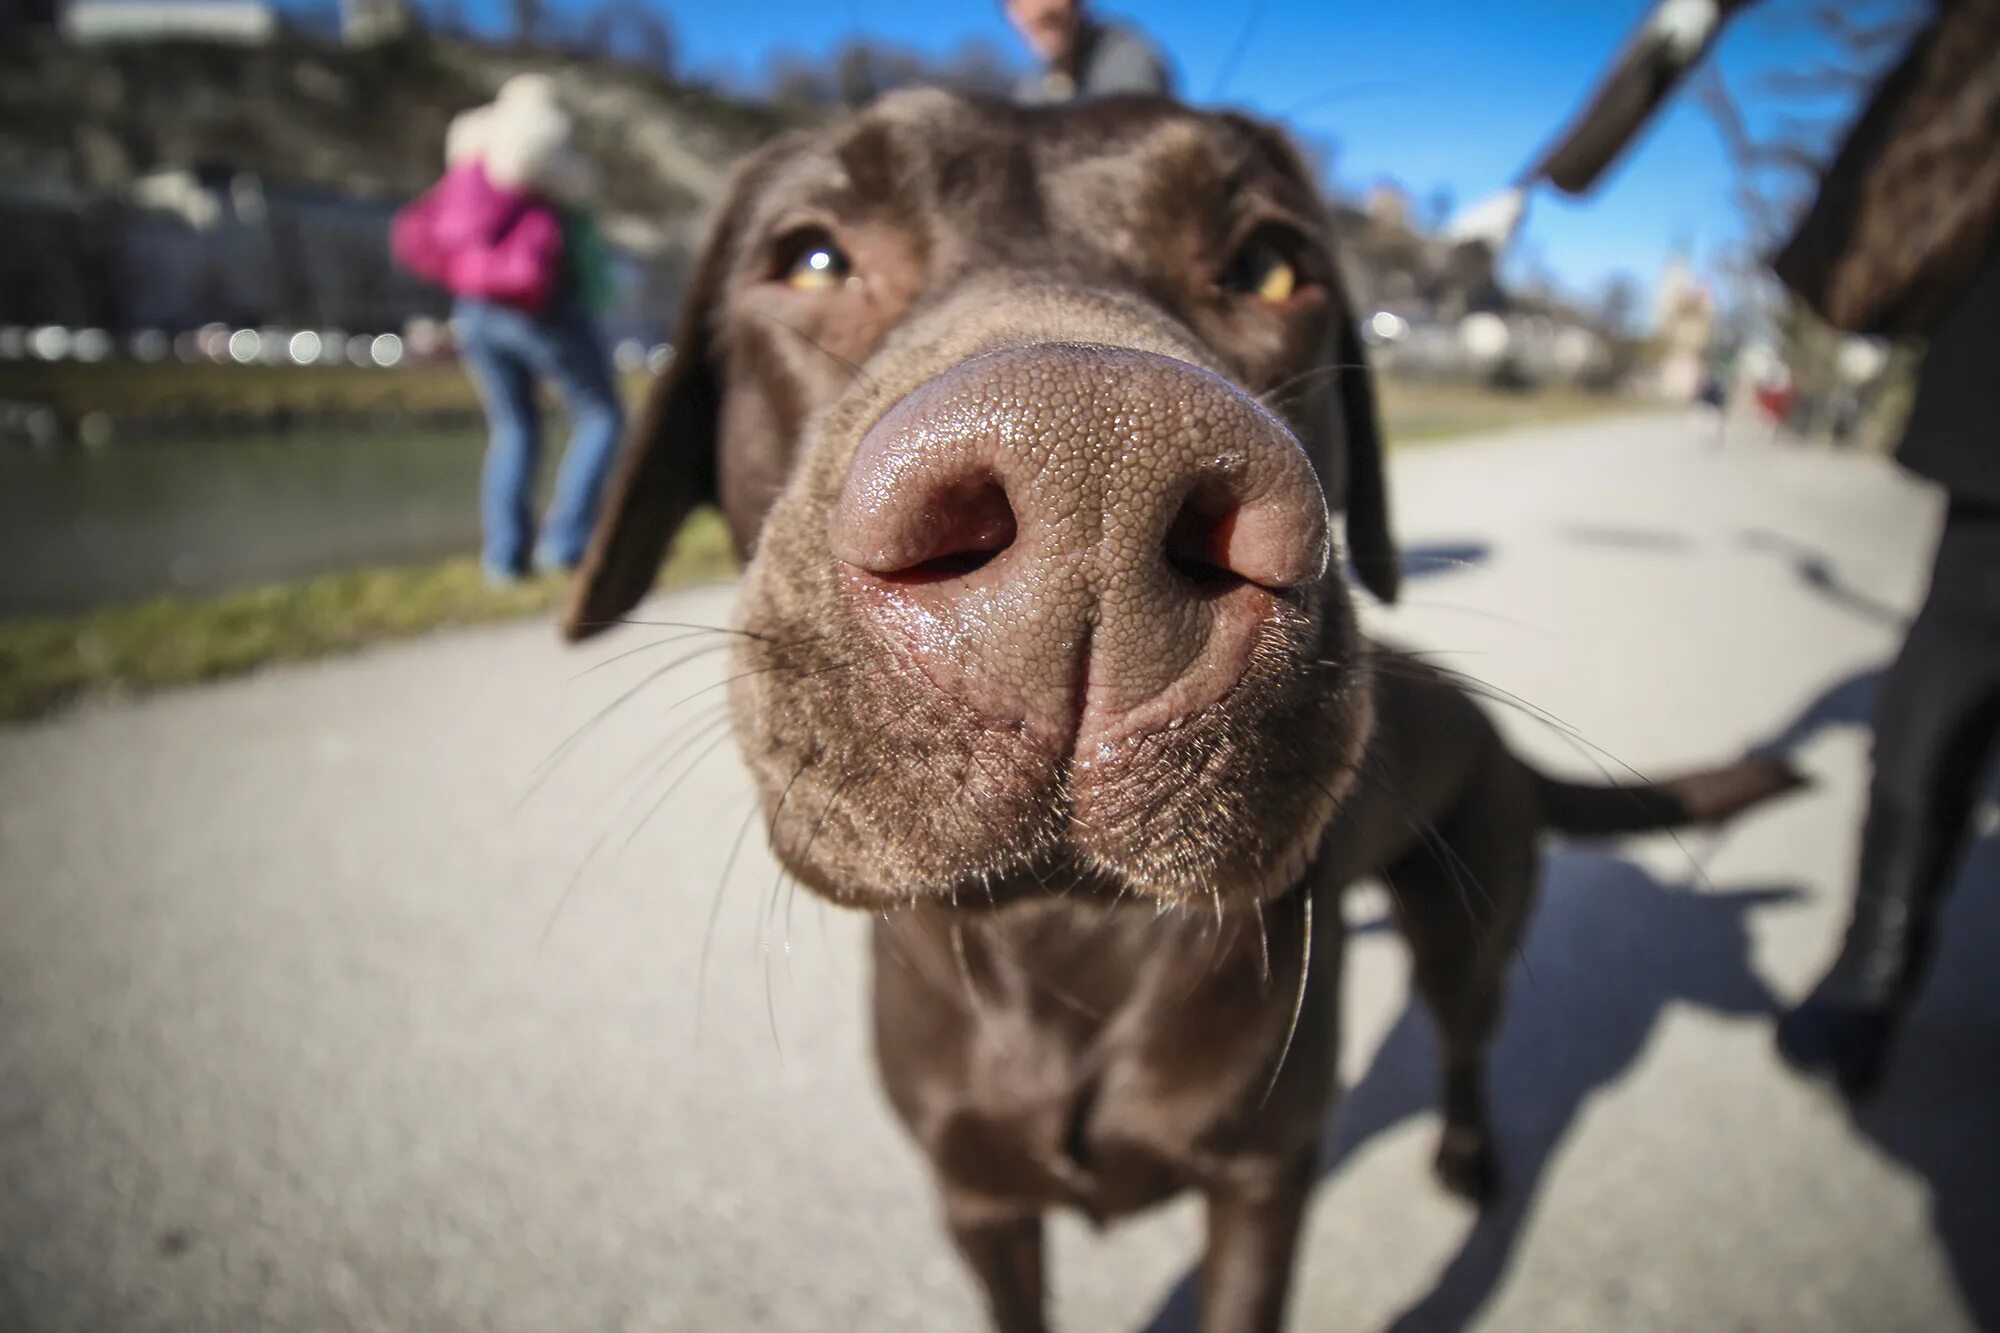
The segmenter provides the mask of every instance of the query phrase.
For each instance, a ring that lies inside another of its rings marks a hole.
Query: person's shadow
[[[1884,625],[1901,626],[1907,618],[1900,609],[1849,584],[1826,554],[1802,542],[1770,530],[1754,529],[1742,533],[1739,540],[1745,548],[1774,554],[1789,564],[1802,585],[1830,603],[1862,619]]]
[[[1647,1045],[1666,1005],[1682,1002],[1741,1020],[1766,1020],[1778,1003],[1750,964],[1749,915],[1797,899],[1798,888],[1770,886],[1702,892],[1663,883],[1635,864],[1601,851],[1565,848],[1544,859],[1542,895],[1524,943],[1525,969],[1517,970],[1490,1062],[1489,1097],[1503,1175],[1501,1195],[1486,1208],[1431,1290],[1394,1320],[1396,1330],[1460,1329],[1472,1322],[1499,1288],[1533,1216],[1548,1172],[1591,1095],[1626,1075]],[[1435,1106],[1441,1066],[1429,1015],[1412,995],[1367,1069],[1334,1112],[1322,1150],[1321,1176],[1331,1176],[1367,1139]],[[1193,1327],[1196,1274],[1188,1273],[1147,1325],[1149,1333],[1175,1333]]]
[[[1493,552],[1490,543],[1476,539],[1415,544],[1407,547],[1401,553],[1402,570],[1406,579],[1416,581],[1478,569],[1490,562]]]

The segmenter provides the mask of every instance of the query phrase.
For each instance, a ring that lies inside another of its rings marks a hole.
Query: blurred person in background
[[[1165,58],[1145,36],[1129,26],[1101,21],[1086,11],[1085,0],[1004,0],[1007,16],[1044,68],[1023,78],[1016,88],[1016,100],[1030,105],[1123,93],[1175,95],[1174,79]]]
[[[1932,948],[1940,908],[1976,835],[1974,813],[2000,738],[2000,372],[2000,245],[1992,246],[1971,286],[1933,331],[1918,377],[1916,398],[1896,456],[1904,466],[1944,487],[1947,507],[1927,595],[1883,684],[1874,712],[1873,769],[1850,920],[1838,956],[1808,998],[1779,1021],[1779,1053],[1801,1071],[1830,1078],[1850,1097],[1864,1096],[1878,1084],[1903,1017],[1916,998]]]
[[[615,457],[624,422],[617,387],[593,314],[609,301],[608,267],[603,245],[584,203],[594,189],[594,171],[571,147],[571,123],[548,76],[524,73],[505,83],[494,102],[459,115],[448,131],[445,178],[397,216],[393,236],[394,254],[407,268],[453,292],[456,343],[487,411],[491,433],[481,478],[482,562],[489,580],[501,585],[521,579],[531,570],[566,571],[578,565],[588,545],[605,479]],[[537,538],[531,503],[542,443],[537,388],[545,380],[558,386],[573,432],[557,474],[554,493]]]
[[[1899,463],[1943,488],[1947,505],[1929,586],[1875,704],[1873,766],[1850,917],[1841,948],[1809,996],[1778,1023],[1777,1050],[1795,1069],[1831,1080],[1850,1100],[1866,1096],[1880,1082],[1897,1035],[1922,986],[1946,892],[1959,880],[1977,834],[1975,811],[2000,738],[2000,357],[2000,0],[1942,0],[1897,65],[1878,83],[1820,184],[1815,203],[1773,265],[1785,284],[1833,327],[1857,334],[1927,339],[1911,412],[1896,452]]]
[[[1931,956],[1939,910],[1976,835],[1973,815],[2000,736],[2000,320],[2000,0],[1932,0],[1904,54],[1874,85],[1773,270],[1795,296],[1835,330],[1875,337],[1928,339],[1913,406],[1896,457],[1945,490],[1946,512],[1927,595],[1885,680],[1875,708],[1873,766],[1849,923],[1836,958],[1806,999],[1778,1021],[1776,1049],[1794,1069],[1831,1082],[1852,1101],[1876,1088]],[[1759,0],[1663,0],[1650,12],[1588,105],[1528,175],[1574,195],[1588,191],[1715,41],[1725,22]]]
[[[1701,385],[1696,395],[1696,402],[1713,429],[1713,446],[1718,449],[1725,445],[1729,402],[1728,388],[1731,369],[1728,358],[1715,348],[1711,347]]]

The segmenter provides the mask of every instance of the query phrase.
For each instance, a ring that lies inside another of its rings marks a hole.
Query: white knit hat
[[[452,165],[473,156],[481,160],[489,179],[497,186],[534,190],[568,201],[579,201],[594,191],[595,179],[589,163],[570,147],[574,122],[559,101],[555,80],[546,75],[530,73],[514,76],[502,86],[494,102],[466,112],[455,118],[446,136],[446,161]]]

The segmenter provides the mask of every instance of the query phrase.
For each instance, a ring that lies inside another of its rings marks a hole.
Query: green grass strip
[[[449,627],[496,622],[549,612],[560,600],[568,580],[557,575],[499,588],[488,586],[476,558],[462,557],[423,566],[362,569],[198,599],[172,597],[75,616],[0,622],[0,722],[31,718],[79,697],[132,694],[238,674],[269,663],[302,660]],[[736,567],[719,514],[706,510],[691,520],[662,571],[662,587],[726,579]]]

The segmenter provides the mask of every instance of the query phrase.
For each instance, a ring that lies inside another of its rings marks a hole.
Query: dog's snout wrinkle
[[[1148,351],[1052,343],[988,353],[954,366],[893,405],[862,437],[831,518],[830,551],[847,569],[867,619],[942,689],[987,717],[1022,722],[1043,745],[1094,753],[1110,740],[1162,726],[1220,699],[1241,676],[1278,598],[1324,573],[1328,544],[1326,512],[1316,476],[1290,432],[1229,382],[1203,369]]]

